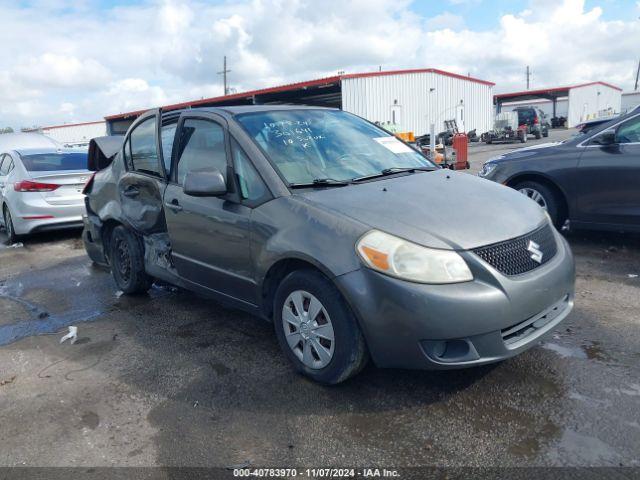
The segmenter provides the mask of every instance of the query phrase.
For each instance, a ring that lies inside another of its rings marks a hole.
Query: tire
[[[152,278],[146,274],[144,266],[144,252],[141,239],[123,226],[118,226],[113,230],[110,243],[110,263],[112,275],[117,286],[126,294],[131,294],[144,293],[150,289],[152,282]]]
[[[526,132],[523,132],[519,135],[519,139],[521,143],[526,143],[527,141],[527,136]]]
[[[541,183],[533,181],[524,181],[513,186],[514,189],[527,196],[538,203],[541,207],[545,209],[551,218],[554,225],[558,228],[560,228],[560,201],[557,197],[556,193],[549,187]]]
[[[535,134],[534,132],[535,138],[537,140],[539,140],[541,138],[541,134],[540,130],[536,130]]]
[[[7,241],[5,242],[9,245],[16,243],[19,239],[19,235],[16,234],[11,215],[9,208],[5,205],[3,209],[3,217],[5,228],[5,232],[7,236]]]
[[[291,273],[282,281],[277,290],[274,300],[274,326],[280,347],[298,372],[321,384],[338,384],[357,374],[366,364],[369,358],[364,338],[353,314],[341,294],[331,282],[320,273],[313,270],[299,270]],[[317,312],[314,318],[307,316],[314,308]],[[296,303],[303,310],[302,315],[296,311]],[[332,335],[334,340],[328,340]]]
[[[542,134],[543,137],[547,138],[549,135],[549,130],[547,129],[545,129]]]

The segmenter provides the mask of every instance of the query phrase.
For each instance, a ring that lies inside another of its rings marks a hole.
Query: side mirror
[[[615,132],[605,132],[597,136],[593,141],[593,143],[598,145],[607,146],[612,145],[617,143],[616,141],[616,137]]]
[[[217,169],[201,169],[188,172],[185,177],[183,188],[184,193],[191,196],[202,197],[215,197],[225,195],[227,191],[226,181],[222,173]]]

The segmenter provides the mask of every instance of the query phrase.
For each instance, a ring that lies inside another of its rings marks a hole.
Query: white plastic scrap
[[[69,326],[68,329],[68,333],[60,339],[60,344],[61,344],[67,340],[70,339],[70,343],[74,345],[77,340],[77,334],[78,328],[75,326]]]
[[[636,274],[628,274],[628,278],[636,278],[639,276]]]
[[[7,248],[22,248],[24,246],[22,242],[16,242],[18,243],[14,243],[8,246]]]

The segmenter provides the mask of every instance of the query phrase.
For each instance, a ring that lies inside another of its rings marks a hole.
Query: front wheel
[[[144,252],[141,240],[131,232],[123,226],[119,226],[114,229],[111,237],[110,250],[110,264],[113,277],[118,287],[126,294],[144,293],[151,287],[152,279],[146,274],[144,266]]]
[[[549,214],[554,225],[558,226],[560,221],[559,208],[559,202],[552,190],[544,184],[533,181],[525,181],[514,186],[513,188],[534,201]]]
[[[363,335],[352,312],[337,289],[328,279],[318,272],[311,270],[299,270],[288,275],[279,286],[274,299],[274,325],[280,346],[297,371],[320,383],[329,384],[337,384],[357,374],[367,363],[368,355]]]
[[[13,244],[17,242],[19,238],[15,231],[12,217],[9,209],[6,205],[3,210],[3,215],[5,230],[7,237],[7,244],[9,245]]]

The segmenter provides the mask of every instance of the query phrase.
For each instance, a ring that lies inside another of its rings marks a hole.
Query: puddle
[[[565,346],[553,343],[543,343],[541,346],[546,349],[553,351],[559,355],[564,358],[572,358],[587,359],[588,357],[586,353],[582,348]]]
[[[618,453],[609,445],[597,438],[581,434],[571,429],[567,429],[563,433],[561,438],[558,444],[550,456],[559,462],[568,457],[578,459],[582,462],[593,465],[605,462],[617,463],[620,458],[620,454]]]
[[[634,397],[640,397],[640,384],[634,384],[629,384],[625,387],[617,388],[605,388],[604,391],[608,393],[613,393],[613,394],[629,396]]]
[[[606,362],[612,358],[605,352],[600,343],[596,341],[583,344],[578,347],[562,345],[551,342],[546,342],[541,345],[545,349],[553,351],[564,358],[573,358],[595,360]]]
[[[581,394],[577,392],[569,392],[568,398],[584,403],[595,408],[605,407],[611,407],[612,402],[608,400],[601,400],[589,397]]]
[[[560,431],[559,427],[551,422],[547,422],[542,427],[542,428],[533,435],[527,436],[520,441],[509,446],[508,451],[517,456],[531,458],[538,454],[542,448],[546,446],[558,437]]]
[[[147,295],[118,297],[109,272],[91,267],[85,258],[78,258],[61,263],[50,269],[26,272],[0,286],[0,306],[3,312],[0,321],[0,345],[11,343],[23,337],[47,333],[55,333],[70,325],[95,319],[106,312],[114,309],[128,309],[144,303],[154,298],[173,293],[169,288],[152,288]]]

